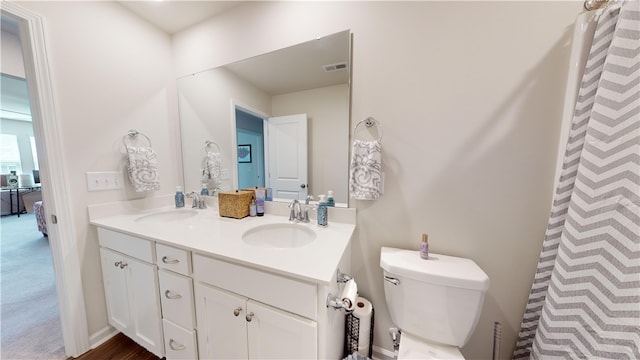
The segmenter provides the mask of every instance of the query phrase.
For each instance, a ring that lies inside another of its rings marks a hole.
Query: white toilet
[[[464,258],[435,254],[429,254],[429,260],[421,259],[418,251],[381,247],[380,265],[384,271],[384,284],[385,296],[392,320],[401,331],[398,359],[464,359],[459,349],[467,343],[476,326],[480,316],[485,294],[489,286],[489,279],[485,272],[472,260]]]

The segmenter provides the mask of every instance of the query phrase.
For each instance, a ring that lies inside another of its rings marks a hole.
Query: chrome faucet
[[[191,192],[186,196],[193,199],[192,209],[193,208],[201,209],[205,209],[207,208],[206,204],[205,199],[200,197],[200,195],[196,192]]]
[[[301,207],[305,210],[303,216],[301,213],[301,221],[307,223],[311,222],[310,221],[309,216],[309,211],[310,209],[314,209],[313,205],[310,205],[310,201],[314,200],[313,199],[313,195],[308,195],[305,199],[305,204]]]
[[[295,199],[290,202],[289,206],[290,210],[290,214],[289,221],[297,221],[302,220],[301,215],[302,211],[301,209],[301,205],[297,199]]]

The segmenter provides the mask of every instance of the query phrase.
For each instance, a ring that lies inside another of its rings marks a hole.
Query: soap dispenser
[[[202,186],[201,191],[201,195],[204,195],[209,196],[210,194],[206,183],[203,183]]]
[[[175,199],[175,204],[176,208],[180,208],[184,207],[185,203],[184,200],[184,194],[181,186],[177,186],[176,188]]]
[[[335,202],[333,192],[332,190],[329,190],[327,194],[327,206],[331,207],[335,207]]]
[[[328,210],[327,203],[325,199],[325,195],[319,195],[319,199],[317,207],[317,225],[321,227],[327,227],[328,225]]]

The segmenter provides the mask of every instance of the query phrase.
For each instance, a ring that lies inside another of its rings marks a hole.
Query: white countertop
[[[330,221],[327,228],[318,227],[314,221],[308,224],[298,223],[298,225],[307,227],[316,233],[316,240],[306,245],[295,248],[280,248],[262,247],[246,244],[242,239],[242,234],[249,229],[262,224],[289,223],[288,217],[269,214],[259,217],[247,217],[243,219],[236,219],[220,217],[216,209],[195,210],[188,207],[178,210],[172,206],[122,215],[108,216],[96,219],[91,219],[90,223],[96,226],[159,242],[165,244],[183,248],[205,255],[295,278],[320,284],[329,284],[348,246],[356,225]],[[182,216],[162,220],[149,218],[141,220],[142,216],[165,211],[197,211],[196,215],[190,217]]]

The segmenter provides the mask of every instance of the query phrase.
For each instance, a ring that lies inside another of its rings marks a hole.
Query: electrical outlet
[[[96,191],[111,190],[120,189],[124,188],[124,178],[122,172],[112,171],[107,172],[86,172],[87,186],[87,191]]]

